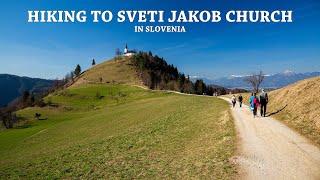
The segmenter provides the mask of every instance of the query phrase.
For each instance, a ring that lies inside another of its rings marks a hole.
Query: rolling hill
[[[320,77],[316,77],[312,78],[306,79],[277,90],[270,92],[269,113],[275,113],[274,116],[300,132],[301,134],[305,135],[311,139],[319,145],[320,145]],[[283,111],[277,112],[282,109]]]
[[[48,80],[36,78],[22,77],[14,75],[4,74],[0,74],[0,95],[1,93],[0,102],[0,107],[7,105],[9,103],[18,97],[21,96],[24,91],[30,91],[36,93],[48,88],[52,86],[53,82],[52,80]]]
[[[193,178],[207,178],[232,179],[236,173],[236,167],[229,160],[235,153],[235,138],[236,134],[228,105],[225,101],[213,97],[184,95],[170,92],[149,90],[136,86],[141,86],[141,82],[127,58],[112,60],[95,66],[83,73],[79,79],[70,87],[53,93],[47,96],[45,100],[49,105],[42,108],[38,107],[31,107],[21,110],[16,114],[24,120],[13,129],[0,131],[0,177],[4,179],[12,178],[35,179],[131,179],[138,178],[150,179],[156,177],[160,179]],[[41,121],[34,118],[35,113],[41,114]]]
[[[131,62],[130,63],[129,58],[121,57],[117,57],[112,59],[96,65],[91,68],[83,73],[81,75],[78,80],[74,83],[74,87],[82,84],[99,83],[110,83],[115,82],[119,84],[138,85],[143,85],[142,81],[138,78],[138,74]]]

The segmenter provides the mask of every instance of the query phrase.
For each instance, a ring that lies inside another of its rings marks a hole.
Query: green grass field
[[[166,178],[202,178],[233,179],[236,172],[235,166],[228,161],[235,153],[235,132],[233,122],[229,113],[228,103],[216,98],[191,96],[145,90],[135,87],[123,85],[104,85],[86,85],[75,87],[55,93],[46,98],[47,102],[57,105],[43,108],[28,108],[18,112],[19,116],[23,117],[26,123],[20,125],[11,130],[0,131],[0,179],[17,178],[34,179],[75,178],[90,179],[104,178],[121,179],[144,178],[148,179],[153,178],[161,179]],[[41,113],[44,120],[34,120],[35,112]]]

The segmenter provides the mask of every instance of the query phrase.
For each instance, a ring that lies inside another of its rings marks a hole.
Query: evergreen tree
[[[204,82],[202,81],[204,80],[196,80],[195,85],[195,90],[196,94],[202,95],[202,94],[206,92],[206,86]]]
[[[78,64],[75,69],[74,73],[77,78],[79,76],[81,72],[81,68],[79,64]]]
[[[94,58],[92,61],[92,65],[93,67],[96,63]]]

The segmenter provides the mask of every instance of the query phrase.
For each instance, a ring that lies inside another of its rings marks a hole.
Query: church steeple
[[[129,50],[128,47],[127,43],[126,43],[123,54],[125,56],[131,56],[137,53],[136,52],[135,50]]]
[[[127,52],[128,54],[128,49],[127,42],[124,50],[125,55]]]

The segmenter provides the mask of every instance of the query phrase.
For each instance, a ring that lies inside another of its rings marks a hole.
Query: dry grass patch
[[[283,110],[273,115],[278,119],[284,122],[312,140],[317,144],[320,145],[320,77],[316,77],[301,81],[275,91],[270,92],[270,96],[269,111],[271,113],[276,112],[281,109],[284,108]]]
[[[130,59],[127,57],[117,57],[113,59],[94,66],[82,74],[78,80],[72,85],[74,86],[78,86],[82,84],[95,83],[118,83],[123,84],[138,85],[142,85],[142,81],[138,78],[137,73],[133,66],[130,63]]]

